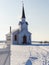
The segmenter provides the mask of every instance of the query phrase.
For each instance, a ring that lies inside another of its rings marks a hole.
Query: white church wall
[[[18,40],[18,38],[17,31],[15,31],[14,33],[13,31],[12,38],[12,44],[17,44],[19,42],[16,40],[14,40],[14,36],[16,35]]]
[[[28,28],[28,27],[26,23],[24,22],[21,26],[22,31],[23,30],[26,30],[27,32]],[[23,21],[22,20],[22,22],[23,22]]]
[[[18,42],[20,44],[22,44],[22,34],[20,32]]]
[[[31,44],[31,39],[29,37],[32,35],[26,31],[22,31],[19,35],[19,44],[22,44],[23,42],[23,37],[25,34],[27,38],[27,42]]]

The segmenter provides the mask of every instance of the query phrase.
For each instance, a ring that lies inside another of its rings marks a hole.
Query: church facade
[[[24,5],[22,8],[22,18],[20,22],[19,23],[20,29],[16,30],[12,32],[11,30],[11,26],[10,29],[10,33],[6,34],[6,40],[8,44],[10,42],[14,45],[20,45],[18,44],[23,45],[27,45],[31,44],[31,34],[28,30],[28,22],[26,20],[24,8]]]

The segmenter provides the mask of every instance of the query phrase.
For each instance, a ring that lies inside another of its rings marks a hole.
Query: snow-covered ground
[[[10,57],[10,50],[9,46],[8,46],[5,44],[0,44],[0,65],[9,65],[10,59],[9,61]]]
[[[32,64],[33,65],[48,65],[49,63],[49,46],[39,46],[25,45],[11,45],[11,48],[10,48],[5,44],[1,45],[3,44],[0,44],[0,65],[9,65],[9,61],[11,65],[26,65],[27,61],[30,60]],[[11,54],[9,54],[9,52],[11,49]],[[33,59],[33,57],[36,58],[38,59]],[[11,58],[11,61],[8,60]],[[31,60],[29,59],[32,58]],[[30,63],[29,65],[31,65]]]
[[[11,48],[11,65],[25,65],[30,56],[31,53],[31,57],[35,57],[39,58],[35,60],[31,60],[32,64],[35,65],[41,65],[46,64],[47,65],[49,61],[49,46],[32,46],[26,45],[28,46],[24,46],[20,45],[22,46],[18,45],[12,45]],[[44,61],[47,60],[46,62]]]

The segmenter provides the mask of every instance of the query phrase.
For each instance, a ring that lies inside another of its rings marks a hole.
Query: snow
[[[3,48],[0,48],[0,64],[3,65],[4,65],[5,59],[6,61],[5,65],[9,65],[10,62],[10,65],[41,65],[45,64],[48,65],[49,63],[49,46],[39,46],[25,45],[11,45],[11,48],[10,48],[5,44],[2,45],[1,43],[0,46],[1,47]],[[11,51],[10,55],[9,52],[9,51]],[[33,59],[33,58],[37,58],[38,59]],[[8,56],[8,58],[6,57]],[[6,59],[7,58],[7,61]]]
[[[30,52],[32,57],[37,57],[39,59],[33,60],[31,61],[33,65],[42,65],[44,60],[46,59],[44,58],[49,56],[49,55],[47,56],[48,51],[49,52],[48,48],[49,50],[49,46],[32,46],[26,45],[28,46],[24,46],[20,45],[22,46],[18,45],[12,45],[11,48],[11,65],[25,65],[30,56]],[[44,54],[45,57],[43,57]],[[48,59],[47,58],[47,60],[48,60]]]
[[[9,61],[10,57],[10,52],[9,54],[10,50],[8,46],[4,44],[0,44],[0,65],[9,65],[10,59]]]

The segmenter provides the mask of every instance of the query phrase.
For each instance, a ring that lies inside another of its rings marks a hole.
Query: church
[[[24,4],[22,7],[22,14],[21,21],[19,23],[20,29],[14,30],[16,31],[11,31],[11,26],[10,29],[10,33],[6,34],[6,41],[7,43],[11,42],[11,44],[16,45],[30,45],[31,43],[31,34],[28,30],[28,21],[27,23],[25,13],[24,8]]]

